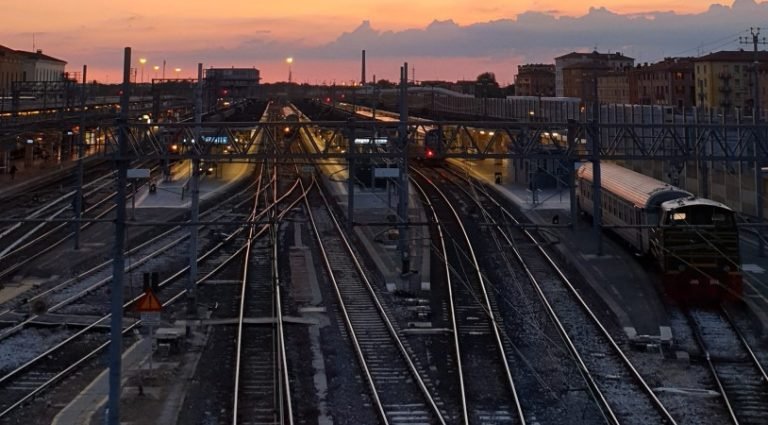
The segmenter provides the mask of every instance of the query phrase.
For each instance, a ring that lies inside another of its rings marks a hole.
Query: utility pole
[[[753,43],[753,106],[752,110],[753,118],[753,122],[756,126],[760,121],[760,106],[758,44],[767,44],[764,36],[761,42],[759,38],[760,28],[751,28],[750,27],[751,40],[747,37],[740,37],[740,43],[745,44]],[[762,224],[764,220],[764,178],[762,169],[763,161],[761,157],[762,148],[755,142],[755,195],[756,214],[758,223]],[[765,254],[765,242],[763,236],[762,227],[757,227],[758,237],[758,255],[763,258]]]
[[[406,61],[401,69],[400,94],[400,120],[398,128],[400,146],[402,155],[399,180],[400,188],[399,192],[398,215],[398,231],[399,235],[398,246],[401,256],[402,267],[400,272],[404,275],[410,271],[410,257],[408,235],[408,223],[409,219],[408,212],[408,189],[409,185],[408,170],[408,138],[407,131],[408,109],[408,65]]]
[[[190,193],[191,197],[190,206],[189,273],[189,279],[187,283],[187,314],[190,320],[197,319],[197,308],[196,281],[198,269],[197,264],[199,212],[199,188],[200,166],[200,154],[204,146],[201,136],[202,110],[203,72],[202,67],[202,63],[198,63],[198,79],[195,91],[195,116],[194,143],[191,148],[192,160],[192,175],[190,181]],[[187,333],[191,328],[187,324]]]
[[[127,180],[127,171],[129,161],[127,157],[128,131],[128,115],[131,85],[131,48],[126,46],[124,54],[124,65],[122,95],[120,101],[121,107],[118,119],[118,149],[115,157],[118,170],[115,200],[116,205],[115,234],[113,261],[113,279],[110,289],[111,293],[110,308],[111,313],[110,322],[109,373],[109,388],[107,420],[109,425],[120,425],[121,367],[123,328],[122,324],[123,312],[123,287],[125,259],[123,254],[125,243],[126,217],[126,205],[125,201]]]
[[[600,158],[600,137],[601,137],[599,129],[600,107],[597,97],[597,76],[594,75],[592,81],[595,97],[592,103],[592,116],[587,125],[587,137],[588,143],[591,147],[591,158],[593,170],[593,225],[594,235],[597,244],[596,253],[599,257],[603,255],[602,227],[602,190]]]
[[[364,86],[366,83],[366,50],[362,49],[362,54],[361,61],[362,59],[361,79],[361,86]]]
[[[83,65],[81,96],[80,127],[78,141],[78,149],[76,195],[74,206],[75,210],[75,216],[74,249],[78,250],[80,246],[81,214],[84,208],[83,190],[82,189],[84,177],[84,168],[83,163],[85,140],[85,129],[86,101],[87,65]]]
[[[764,45],[768,44],[764,36],[761,41],[759,37],[760,31],[759,27],[754,28],[750,28],[751,37],[739,37],[740,44],[752,44],[753,46],[753,119],[755,123],[759,122],[760,118],[759,112],[760,106],[759,75],[759,68],[758,45]]]
[[[348,191],[348,202],[347,225],[347,229],[351,236],[354,224],[354,206],[355,186],[356,164],[355,158],[356,154],[355,136],[355,120],[354,115],[349,118],[347,122],[349,126],[347,151],[348,153],[348,177],[347,181]]]

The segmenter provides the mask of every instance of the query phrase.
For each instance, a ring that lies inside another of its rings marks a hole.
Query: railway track
[[[429,388],[430,383],[423,378],[426,374],[419,370],[409,355],[409,351],[390,320],[378,294],[351,246],[325,195],[320,192],[325,208],[312,208],[307,200],[304,205],[309,213],[309,222],[320,249],[322,260],[334,290],[349,339],[354,348],[361,369],[369,390],[375,412],[383,424],[428,423],[448,423],[440,399],[433,396]]]
[[[10,241],[0,253],[0,280],[9,278],[23,267],[34,263],[37,259],[70,241],[74,232],[73,224],[75,218],[71,201],[76,192],[72,191],[45,205],[30,212],[25,219],[32,220],[27,222],[21,221],[5,229],[0,235],[0,240],[4,239]],[[110,173],[87,184],[92,188],[83,194],[86,204],[81,217],[81,230],[87,229],[99,220],[103,220],[115,209],[112,201],[114,197],[114,182]],[[128,200],[134,195],[128,194]]]
[[[277,232],[280,221],[307,193],[302,193],[279,214],[278,208],[299,186],[298,181],[278,198],[278,177],[276,167],[270,182],[272,199],[265,209],[270,222],[259,227],[249,226],[249,242],[246,249],[239,300],[234,369],[233,412],[232,424],[293,423],[290,383],[285,352],[285,339],[283,321],[283,309],[278,269],[279,250]],[[258,207],[258,196],[253,209],[254,215]],[[255,320],[262,323],[246,323],[247,319]]]
[[[726,310],[714,311],[686,310],[685,314],[701,353],[702,361],[706,363],[711,373],[714,382],[726,408],[732,424],[765,424],[768,417],[768,375],[747,341],[731,319]]]
[[[490,295],[472,244],[459,214],[443,191],[427,178],[420,183],[414,180],[414,184],[423,195],[440,231],[440,243],[445,266],[446,283],[449,288],[449,302],[459,379],[462,423],[516,423],[525,424],[526,420],[511,371],[507,340],[502,336],[503,332],[497,324],[498,310]]]
[[[489,224],[505,241],[507,250],[520,265],[551,320],[554,324],[592,393],[606,421],[610,423],[677,423],[654,393],[643,377],[623,352],[620,346],[590,308],[564,273],[548,253],[539,239],[532,232],[518,228],[520,223],[515,216],[492,196],[484,186],[453,172],[450,179],[462,179],[458,187],[471,187],[471,193],[466,192],[478,208],[485,210],[484,217],[489,220]],[[492,207],[494,214],[488,212]]]
[[[55,346],[37,347],[39,354],[9,371],[5,371],[0,379],[0,418],[5,417],[24,403],[50,387],[91,359],[109,345],[109,335],[102,330],[108,326],[110,315],[101,313],[109,310],[109,299],[106,288],[105,282],[97,283],[98,287],[78,288],[70,295],[65,288],[61,288],[67,296],[57,305],[57,309],[75,316],[84,312],[90,313],[84,320],[81,328],[67,331],[63,337],[57,338]],[[198,256],[198,265],[201,270],[210,270],[197,280],[198,285],[217,272],[240,253],[245,242],[242,226],[221,240],[215,236],[216,231],[201,235],[202,244],[211,246]],[[159,284],[160,290],[157,295],[162,302],[169,305],[182,297],[186,293],[189,265],[180,267],[176,272],[171,274]],[[23,331],[29,325],[29,321],[22,321],[10,335]],[[123,306],[124,310],[128,309],[142,296],[138,293]],[[141,323],[129,320],[124,330],[124,335]],[[167,250],[166,245],[154,254],[161,254]]]

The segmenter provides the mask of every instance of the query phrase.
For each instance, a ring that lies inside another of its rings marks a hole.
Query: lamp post
[[[288,65],[288,82],[289,84],[292,83],[292,75],[291,64],[293,63],[293,59],[292,57],[288,57],[287,59],[286,57],[286,62]]]
[[[139,61],[141,69],[141,79],[140,81],[143,85],[143,74],[144,66],[147,62],[147,59],[145,58],[140,58]]]
[[[182,69],[177,67],[177,68],[174,69],[175,75],[177,80],[179,77],[180,73],[182,70]]]
[[[158,72],[160,68],[159,65],[154,65],[153,67],[154,75],[153,73],[153,78],[157,79],[157,72]]]

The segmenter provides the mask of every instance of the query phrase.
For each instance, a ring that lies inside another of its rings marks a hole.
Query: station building
[[[65,72],[66,61],[49,56],[45,54],[39,49],[35,52],[31,52],[16,50],[0,45],[0,92],[5,92],[9,95],[14,83],[27,82],[58,82],[66,79]]]

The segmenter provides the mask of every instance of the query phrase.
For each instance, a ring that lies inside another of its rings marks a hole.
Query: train
[[[739,237],[735,212],[724,204],[708,199],[700,198],[687,191],[612,163],[601,162],[601,211],[604,225],[609,226],[611,231],[639,253],[652,258],[660,271],[663,290],[671,299],[685,304],[704,305],[715,305],[725,301],[739,301],[742,297],[742,274],[739,250]],[[594,176],[592,163],[584,163],[577,170],[577,202],[580,210],[593,217],[593,198]]]
[[[417,117],[409,117],[409,138],[408,145],[409,159],[413,160],[425,166],[437,166],[442,164],[445,160],[444,151],[445,142],[451,135],[451,130],[448,126],[439,129],[429,120]],[[354,112],[358,116],[365,119],[371,119],[375,117],[376,121],[389,122],[398,122],[400,118],[399,114],[384,110],[377,109],[375,111],[371,108],[364,106],[354,106],[350,104],[342,103],[337,103],[336,108],[350,113]],[[414,121],[418,125],[411,125]]]
[[[417,129],[416,138],[409,143],[409,158],[424,166],[439,166],[443,164],[445,160],[445,156],[443,151],[444,141],[446,137],[445,132],[435,128],[427,128],[425,129]]]
[[[287,140],[289,141],[293,140],[296,136],[300,127],[297,125],[300,121],[299,117],[296,113],[290,112],[284,116],[283,120],[285,124],[281,129],[282,133],[283,140]]]

